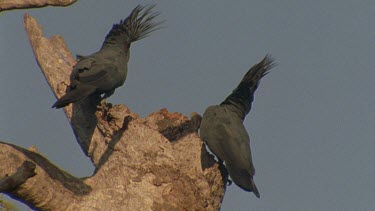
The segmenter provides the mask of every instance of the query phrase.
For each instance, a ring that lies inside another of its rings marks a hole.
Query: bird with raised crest
[[[235,184],[246,191],[250,191],[254,193],[260,199],[260,194],[256,186],[253,178],[255,174],[255,169],[252,160],[250,145],[250,138],[243,124],[244,119],[251,109],[254,98],[254,94],[259,84],[261,78],[267,74],[269,69],[274,66],[273,60],[268,54],[261,62],[251,67],[235,90],[219,105],[209,106],[204,112],[200,127],[200,135],[202,139],[208,146],[211,151],[218,157],[221,166],[224,162],[230,176]]]
[[[78,60],[72,71],[70,86],[68,92],[54,103],[52,107],[55,108],[61,108],[94,94],[104,95],[103,98],[106,98],[110,96],[114,93],[115,89],[123,85],[127,77],[128,65],[130,52],[129,52],[131,43],[146,37],[152,32],[159,29],[161,22],[155,23],[154,19],[160,14],[151,10],[155,7],[153,6],[141,6],[139,5],[133,9],[131,13],[126,19],[122,20],[118,24],[114,24],[111,30],[107,35],[101,48],[99,51],[88,56],[77,56]]]

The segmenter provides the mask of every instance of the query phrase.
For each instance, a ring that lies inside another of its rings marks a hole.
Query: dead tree
[[[29,0],[1,0],[0,3],[0,11],[19,9],[34,8],[39,8],[49,6],[68,6],[76,2],[77,0]]]
[[[178,113],[170,113],[165,109],[153,113],[143,119],[128,109],[125,105],[112,105],[103,101],[97,106],[93,106],[92,99],[86,99],[63,108],[71,125],[77,140],[83,151],[91,160],[96,169],[93,175],[85,178],[78,178],[73,176],[56,166],[34,149],[25,149],[8,143],[0,142],[0,191],[27,204],[31,207],[42,210],[219,210],[226,187],[227,175],[224,170],[219,168],[212,155],[208,153],[197,133],[201,118],[198,114],[193,113],[190,119]],[[49,85],[56,97],[61,97],[68,87],[72,68],[76,62],[61,36],[44,37],[41,28],[35,19],[26,14],[24,18],[24,25],[37,61]]]

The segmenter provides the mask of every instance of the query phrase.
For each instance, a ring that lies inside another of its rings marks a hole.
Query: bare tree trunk
[[[7,10],[20,9],[33,8],[37,8],[49,6],[67,6],[72,4],[76,2],[78,0],[1,0],[0,3],[0,12]]]
[[[103,102],[98,106],[93,106],[92,99],[88,99],[66,106],[64,110],[83,152],[90,158],[95,168],[95,172],[91,177],[77,178],[62,170],[53,164],[35,150],[29,150],[4,142],[0,142],[0,191],[5,193],[26,203],[31,207],[42,210],[204,210],[219,210],[225,191],[227,178],[226,171],[219,168],[212,155],[208,153],[197,133],[201,118],[198,114],[193,113],[190,119],[178,113],[170,113],[165,109],[153,113],[145,118],[141,118],[123,105],[113,105]],[[69,79],[75,60],[66,45],[61,36],[53,36],[49,39],[44,37],[41,28],[34,18],[26,14],[24,19],[25,28],[35,55],[45,77],[56,97],[62,97],[69,85]]]

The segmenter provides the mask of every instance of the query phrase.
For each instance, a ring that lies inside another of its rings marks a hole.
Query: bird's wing
[[[245,128],[241,122],[236,122],[230,121],[223,124],[223,130],[226,135],[222,138],[226,138],[223,143],[222,149],[223,149],[226,156],[226,162],[230,162],[239,167],[245,169],[250,170],[249,174],[254,175],[254,168],[252,164],[252,161],[250,145],[250,139],[248,134]]]
[[[109,72],[107,69],[110,67],[106,67],[104,68],[96,68],[89,71],[85,71],[81,73],[78,74],[78,80],[83,83],[87,83],[96,82],[101,80],[106,77],[106,76]]]
[[[223,106],[213,106],[206,109],[204,114],[201,125],[201,136],[208,145],[211,151],[218,157],[223,160],[227,163],[232,163],[239,168],[249,169],[252,173],[254,168],[251,163],[252,162],[250,149],[249,136],[243,124],[241,119],[234,115],[230,112]]]
[[[75,66],[73,71],[77,72],[76,73],[73,79],[81,83],[93,85],[100,88],[100,87],[108,85],[112,81],[108,81],[110,77],[107,77],[111,74],[112,74],[117,71],[117,67],[109,61],[103,60],[99,60],[92,56],[93,57],[87,57],[78,61],[78,62]]]
[[[242,155],[241,160],[244,162],[242,163],[241,163],[248,171],[253,177],[255,173],[255,169],[253,165],[251,149],[250,142],[250,138],[244,126],[242,125],[243,126],[238,128],[242,131],[238,133],[240,134],[240,133],[244,134],[240,137],[238,137],[238,139],[240,143],[240,149],[237,150],[239,150],[241,155]]]
[[[232,163],[240,168],[250,169],[252,172],[254,168],[251,163],[252,163],[251,153],[250,146],[250,138],[245,128],[241,119],[228,109],[224,106],[218,106],[215,110],[217,119],[215,121],[211,121],[212,126],[214,131],[216,131],[214,139],[217,139],[217,144],[219,145],[220,153],[225,158],[223,158],[228,164],[228,162]]]

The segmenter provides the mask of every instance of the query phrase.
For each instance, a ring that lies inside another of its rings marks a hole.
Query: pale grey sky
[[[163,12],[159,19],[165,19],[165,28],[132,45],[128,77],[124,86],[118,89],[108,101],[117,104],[121,103],[143,116],[164,107],[173,112],[181,112],[186,115],[194,111],[202,114],[207,106],[220,103],[237,85],[248,68],[259,61],[267,53],[272,53],[278,64],[261,82],[256,94],[252,110],[245,120],[245,125],[250,133],[254,164],[257,171],[255,180],[261,195],[260,199],[234,185],[228,187],[221,210],[275,210],[279,211],[302,210],[306,211],[325,210],[375,210],[375,204],[375,156],[373,152],[375,148],[375,98],[374,94],[375,62],[375,0],[291,1],[204,1],[192,0],[183,2],[159,1],[156,10]],[[47,35],[59,34],[63,36],[72,52],[76,54],[89,54],[99,49],[105,36],[113,24],[126,17],[137,4],[153,3],[149,1],[125,1],[121,0],[101,1],[80,0],[74,5],[64,8],[51,7],[39,9],[6,12],[0,15],[0,60],[1,68],[0,87],[2,93],[0,103],[0,139],[25,147],[34,145],[50,160],[74,175],[80,177],[92,175],[93,167],[76,142],[69,124],[62,110],[50,109],[55,99],[37,65],[23,28],[23,13],[28,12],[38,20]]]

